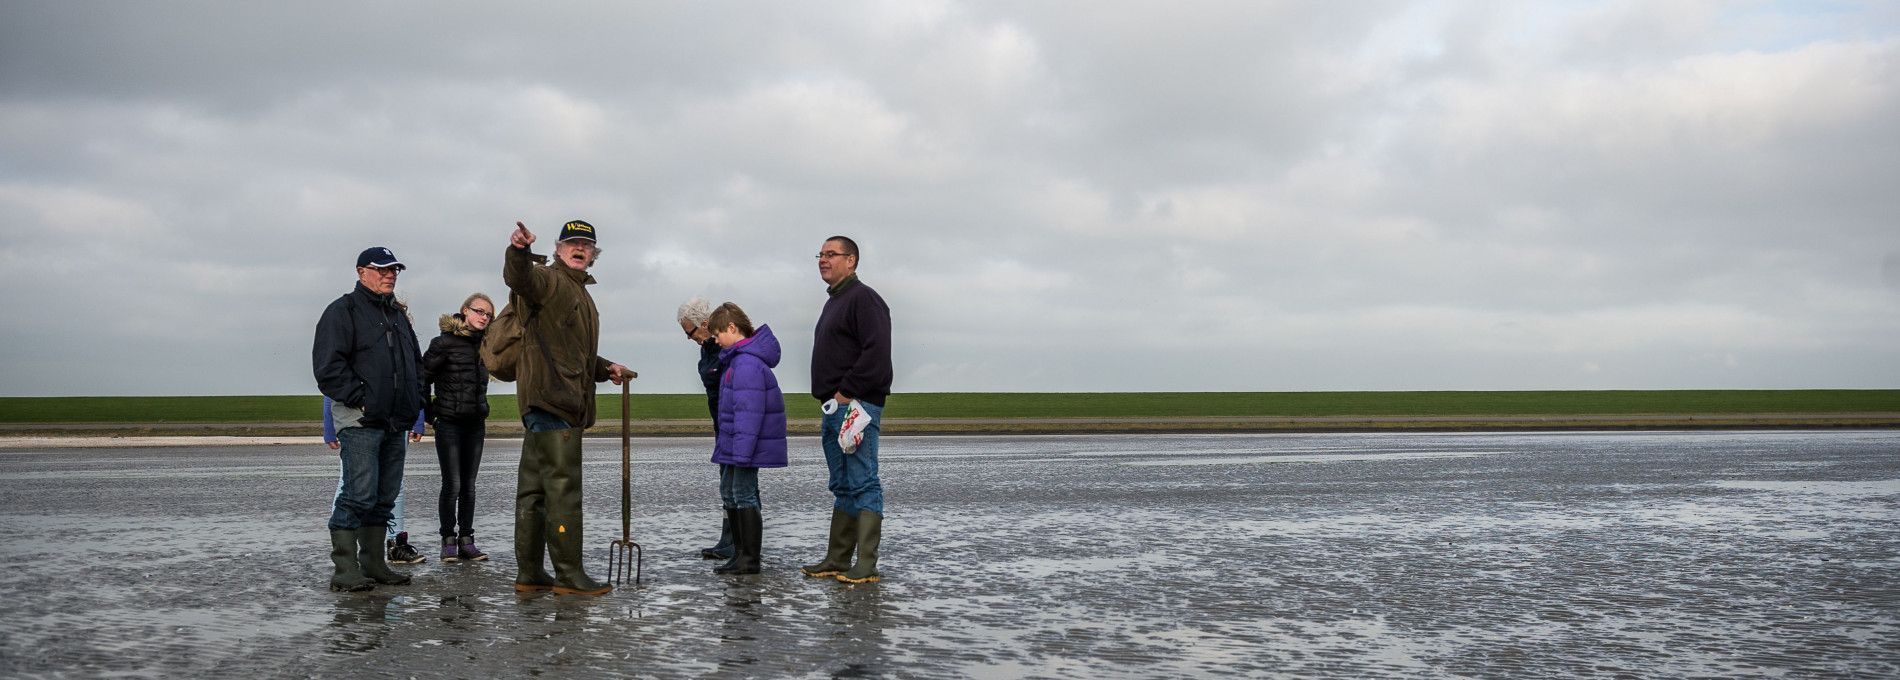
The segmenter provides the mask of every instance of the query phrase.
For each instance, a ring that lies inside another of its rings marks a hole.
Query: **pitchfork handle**
[[[623,539],[631,542],[630,529],[630,381],[624,381],[622,385],[622,442],[623,464],[622,476],[623,526]]]

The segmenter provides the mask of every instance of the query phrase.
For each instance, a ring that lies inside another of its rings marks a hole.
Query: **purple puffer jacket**
[[[720,352],[719,363],[725,367],[720,379],[718,433],[712,463],[754,468],[773,468],[787,466],[787,423],[783,396],[772,370],[780,360],[781,348],[769,326],[760,326],[752,337]]]

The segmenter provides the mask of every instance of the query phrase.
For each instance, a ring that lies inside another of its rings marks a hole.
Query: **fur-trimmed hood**
[[[439,326],[441,332],[466,337],[472,337],[481,333],[468,324],[466,320],[458,313],[445,314],[440,317]]]

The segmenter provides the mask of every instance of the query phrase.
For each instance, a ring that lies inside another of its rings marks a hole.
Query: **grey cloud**
[[[1554,8],[1503,3],[1100,5],[1085,13],[1063,5],[950,2],[666,5],[348,4],[309,9],[214,3],[8,3],[0,20],[0,285],[45,293],[7,302],[0,393],[308,392],[308,329],[321,305],[350,286],[349,260],[366,244],[390,245],[413,267],[400,285],[424,330],[472,289],[500,296],[499,251],[515,219],[545,230],[578,216],[601,226],[607,252],[597,272],[609,355],[641,370],[643,391],[692,392],[691,351],[671,321],[674,306],[692,294],[736,301],[781,332],[788,392],[802,388],[808,328],[824,296],[809,258],[825,235],[848,233],[865,245],[864,275],[890,299],[900,325],[899,390],[1316,389],[1891,386],[1900,373],[1894,191],[1896,14],[1878,3],[1790,17],[1782,7],[1633,3]],[[97,355],[150,367],[122,380]]]

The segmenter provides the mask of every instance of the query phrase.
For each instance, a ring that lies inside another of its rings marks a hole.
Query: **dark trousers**
[[[473,527],[476,481],[482,458],[485,435],[485,420],[478,418],[453,420],[443,419],[436,424],[436,447],[442,475],[442,486],[439,498],[440,535],[444,537],[473,537]]]

